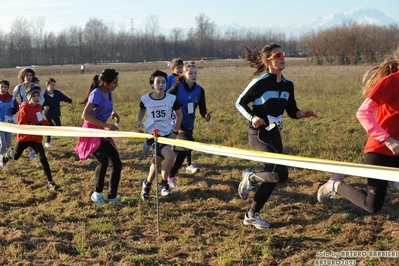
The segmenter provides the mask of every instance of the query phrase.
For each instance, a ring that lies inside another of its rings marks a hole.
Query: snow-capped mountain
[[[313,29],[315,31],[341,25],[344,23],[354,22],[358,24],[365,25],[375,25],[380,26],[394,24],[399,24],[399,22],[390,17],[387,17],[385,14],[378,10],[369,8],[364,8],[351,11],[328,15],[328,16],[320,18],[320,17],[312,20],[307,23],[294,25],[289,27],[285,28],[286,31],[293,32],[302,33]]]
[[[301,24],[297,24],[286,27],[280,27],[272,25],[268,27],[256,27],[246,28],[237,23],[222,26],[218,25],[216,26],[218,30],[222,33],[229,29],[235,29],[237,30],[244,29],[256,31],[261,31],[270,30],[274,32],[278,32],[285,33],[287,37],[291,35],[295,36],[299,36],[303,33],[313,30],[316,31],[329,28],[335,26],[339,26],[345,23],[355,22],[355,23],[363,25],[374,25],[381,26],[385,25],[396,24],[395,23],[399,25],[399,21],[396,21],[392,18],[387,16],[382,12],[376,9],[368,8],[364,8],[360,9],[328,15],[324,17],[320,17],[313,19],[308,22]]]

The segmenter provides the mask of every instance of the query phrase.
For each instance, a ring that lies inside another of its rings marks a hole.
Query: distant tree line
[[[349,22],[342,25],[317,32],[310,32],[302,35],[298,43],[297,49],[305,52],[307,56],[314,60],[315,65],[324,63],[341,65],[342,64],[359,64],[380,62],[384,60],[387,55],[392,55],[397,48],[399,43],[399,29],[397,24],[386,26],[358,25],[358,24]]]
[[[185,34],[181,28],[174,28],[168,37],[161,33],[157,16],[147,18],[144,29],[139,31],[128,30],[124,29],[114,30],[113,25],[107,25],[97,19],[91,18],[83,28],[73,26],[57,34],[44,31],[44,18],[37,18],[33,21],[21,18],[14,21],[10,30],[7,34],[0,30],[0,67],[13,67],[21,65],[53,65],[92,63],[160,61],[178,57],[187,60],[203,58],[207,59],[220,58],[237,58],[243,55],[243,44],[260,50],[265,44],[272,42],[280,44],[289,57],[309,57],[314,64],[352,64],[380,62],[385,56],[396,48],[399,42],[399,32],[398,25],[394,24],[387,26],[365,26],[349,22],[343,25],[316,32],[312,31],[304,34],[300,37],[290,36],[270,30],[263,32],[244,29],[229,29],[222,33],[216,30],[215,24],[205,14],[201,14],[195,18],[196,27],[191,29]]]

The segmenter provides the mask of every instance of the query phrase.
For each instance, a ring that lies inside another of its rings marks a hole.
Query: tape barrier
[[[337,173],[366,177],[385,180],[399,182],[399,169],[395,168],[378,166],[352,163],[320,159],[302,157],[290,155],[248,150],[219,145],[206,144],[197,142],[171,139],[159,137],[157,142],[161,143],[185,147],[190,149],[212,154],[238,158],[268,163],[284,165],[294,167]]]
[[[158,137],[157,142],[170,145],[179,146],[198,151],[211,154],[262,162],[321,171],[337,173],[378,179],[399,182],[399,169],[395,168],[343,162],[321,159],[302,157],[290,155],[256,151],[211,144],[206,144],[198,142],[172,139],[162,137]],[[147,138],[153,138],[153,135],[142,133],[118,131],[112,131],[97,129],[93,129],[77,127],[71,127],[37,126],[19,125],[0,122],[0,131],[36,135],[66,136],[73,137],[106,137]]]
[[[8,123],[0,122],[0,131],[5,131],[13,133],[17,133],[35,135],[53,136],[76,137],[116,137],[139,138],[152,138],[153,136],[149,134],[132,132],[116,131],[103,130],[99,129],[76,127],[67,127],[63,126],[59,127],[55,126],[42,126],[24,125],[20,125]]]

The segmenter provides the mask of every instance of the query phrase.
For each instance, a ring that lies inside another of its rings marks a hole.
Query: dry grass
[[[157,235],[157,218],[153,191],[149,203],[140,201],[140,180],[146,176],[150,159],[141,153],[141,139],[117,139],[123,163],[119,195],[127,207],[121,209],[108,205],[97,207],[89,200],[94,186],[94,169],[96,165],[94,158],[80,162],[73,150],[78,139],[53,137],[53,147],[46,150],[55,180],[64,188],[62,193],[48,192],[40,164],[37,159],[30,161],[25,154],[19,161],[10,161],[0,175],[0,265],[313,265],[317,258],[332,259],[331,257],[316,257],[322,252],[399,250],[398,209],[398,192],[390,189],[384,207],[380,214],[370,215],[341,198],[324,205],[317,203],[316,194],[320,185],[328,179],[331,173],[291,168],[289,181],[277,187],[261,214],[273,227],[267,231],[243,226],[242,218],[251,200],[243,201],[236,195],[242,169],[249,167],[257,168],[259,163],[193,152],[194,162],[202,169],[198,174],[190,175],[180,171],[177,179],[180,185],[169,198],[160,197],[160,236]],[[359,93],[361,76],[369,66],[308,66],[305,61],[289,61],[284,74],[294,81],[299,108],[312,108],[320,118],[296,121],[286,118],[284,137],[285,152],[293,155],[362,163],[363,159],[362,150],[366,134],[353,116],[362,99]],[[247,149],[246,123],[234,106],[235,100],[248,83],[251,70],[238,61],[200,63],[199,82],[206,90],[208,108],[212,113],[212,120],[208,123],[201,119],[197,119],[195,134],[197,141],[237,147]],[[113,65],[120,73],[120,84],[115,93],[115,108],[121,115],[121,130],[134,131],[140,95],[150,91],[147,78],[154,69],[166,70],[166,62],[128,65],[124,64]],[[57,87],[74,100],[74,108],[63,105],[62,123],[66,126],[81,126],[82,105],[77,104],[86,94],[93,74],[108,66],[102,65],[87,65],[85,75],[79,75],[79,66],[36,67],[41,83],[51,76],[57,80]],[[397,258],[362,258],[354,258],[358,265],[397,265]],[[9,79],[15,87],[18,69],[0,69],[0,77]],[[348,176],[346,182],[364,188],[364,178]]]

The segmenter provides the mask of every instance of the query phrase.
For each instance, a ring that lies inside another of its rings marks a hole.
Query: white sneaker
[[[243,222],[244,225],[252,225],[256,227],[258,229],[263,229],[271,227],[269,226],[271,225],[260,218],[258,213],[255,213],[253,217],[251,218],[246,214],[245,214]]]
[[[161,195],[164,196],[168,196],[172,194],[172,192],[167,181],[162,181],[161,184]]]
[[[32,159],[36,158],[36,156],[35,151],[31,150],[33,151],[29,151],[29,158]]]
[[[5,168],[6,168],[6,163],[5,161],[4,163],[5,159],[3,155],[0,155],[0,167]]]
[[[336,194],[336,189],[339,184],[340,183],[344,183],[344,176],[341,174],[334,174],[325,184],[320,187],[318,191],[317,198],[319,203],[323,203],[330,199],[334,198]]]
[[[125,205],[120,202],[119,199],[115,198],[109,199],[108,197],[108,202],[109,204],[113,204],[120,207],[124,207]]]
[[[5,168],[6,168],[6,164],[10,159],[11,158],[15,158],[16,152],[14,149],[15,148],[10,148],[4,155],[0,155],[0,167]]]
[[[46,142],[45,145],[45,147],[51,147],[52,145],[52,143],[50,142]]]
[[[242,173],[242,180],[239,185],[238,189],[238,193],[241,198],[245,200],[246,199],[248,198],[249,194],[249,192],[254,188],[254,184],[249,178],[249,174],[250,176],[253,172],[253,170],[249,169],[245,169]]]
[[[190,173],[193,174],[197,172],[199,172],[199,168],[192,164],[188,166],[184,169],[186,169],[186,173]]]
[[[104,198],[102,193],[94,192],[93,193],[91,196],[91,199],[95,204],[100,205],[104,204]]]
[[[56,191],[60,190],[60,186],[53,181],[49,181],[51,182],[48,182],[48,187],[50,191]]]
[[[174,177],[172,177],[168,176],[168,182],[169,186],[173,188],[177,188],[178,186],[178,185]]]

